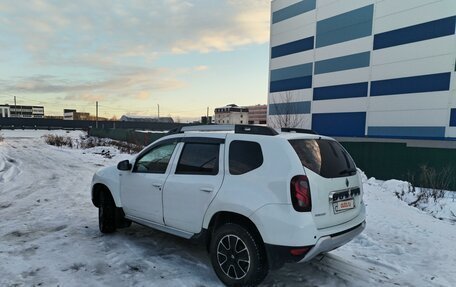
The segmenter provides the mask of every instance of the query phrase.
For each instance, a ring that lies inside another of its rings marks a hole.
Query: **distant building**
[[[84,112],[77,112],[77,110],[73,109],[64,109],[64,120],[94,120],[94,117],[91,116],[90,113]]]
[[[27,118],[44,118],[44,107],[42,106],[33,106],[17,105],[13,106],[9,105],[0,105],[0,116],[3,117]]]
[[[3,118],[7,118],[11,116],[10,114],[10,110],[9,106],[0,106],[0,117]]]
[[[266,104],[262,105],[257,105],[244,107],[248,109],[248,123],[251,124],[266,124],[267,118],[267,105]]]
[[[249,119],[248,109],[243,107],[240,107],[234,104],[231,104],[226,106],[214,109],[215,117],[215,123],[218,124],[247,124]]]
[[[174,120],[170,117],[162,117],[156,118],[158,117],[141,116],[127,115],[123,115],[120,119],[120,121],[129,121],[146,122],[165,123],[174,123]]]
[[[212,122],[212,116],[202,116],[201,119],[201,124],[211,124]]]

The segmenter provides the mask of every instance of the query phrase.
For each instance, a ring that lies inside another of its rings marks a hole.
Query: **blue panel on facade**
[[[272,17],[272,22],[273,24],[290,18],[304,13],[315,9],[316,5],[316,0],[303,0],[299,2],[279,10],[275,12],[273,12]]]
[[[319,61],[315,63],[315,74],[319,74],[339,71],[353,69],[357,68],[368,67],[370,62],[370,52],[364,52],[340,57]]]
[[[411,26],[374,35],[374,50],[421,41],[455,34],[456,15],[454,16]]]
[[[383,126],[379,127],[368,127],[368,135],[378,137],[398,137],[405,138],[403,137],[418,138],[441,138],[445,137],[445,127],[435,126],[437,127],[394,127]]]
[[[312,74],[313,63],[307,63],[305,64],[299,65],[283,68],[272,70],[271,69],[270,81],[275,81],[289,79],[307,76],[311,76]]]
[[[270,104],[269,107],[269,115],[280,115],[299,114],[309,114],[310,112],[310,108],[311,102],[307,101],[301,101],[303,102],[282,103],[274,104]]]
[[[313,100],[320,100],[337,99],[346,98],[363,97],[367,97],[368,93],[368,82],[363,82],[361,83],[356,83],[339,85],[323,87],[314,88],[313,95]]]
[[[270,84],[270,92],[280,92],[285,91],[302,89],[311,88],[312,82],[312,76],[304,76],[306,77],[302,77],[290,79],[276,81],[272,81]]]
[[[456,127],[456,108],[452,108],[454,109],[451,109],[450,117],[450,121],[449,126]]]
[[[342,14],[323,20],[317,22],[316,39],[316,48],[343,42],[372,35],[373,9],[373,5],[370,5]]]
[[[355,136],[357,137],[365,135],[366,112],[352,112],[350,113],[335,113],[313,114],[312,117],[312,129],[318,133],[323,135],[338,136]]]
[[[275,58],[283,56],[301,52],[309,50],[312,50],[314,47],[314,36],[302,39],[288,43],[276,46],[271,48],[271,58]]]
[[[443,73],[408,77],[393,79],[374,81],[371,82],[371,90],[370,95],[373,96],[394,95],[397,94],[418,93],[425,92],[442,91],[449,90],[451,77],[451,73]]]

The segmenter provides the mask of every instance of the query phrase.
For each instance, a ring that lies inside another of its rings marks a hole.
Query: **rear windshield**
[[[354,163],[350,156],[338,142],[324,139],[301,139],[297,140],[289,140],[290,143],[296,152],[303,166],[309,169],[323,177],[330,178],[342,177],[352,175],[356,173],[356,168]]]

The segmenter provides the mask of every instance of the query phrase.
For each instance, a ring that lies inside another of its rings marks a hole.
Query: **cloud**
[[[230,51],[246,45],[254,45],[266,43],[269,37],[269,14],[270,0],[154,0],[115,1],[107,0],[52,1],[48,0],[32,0],[28,1],[4,0],[0,2],[0,57],[3,67],[12,67],[11,72],[6,70],[0,71],[0,92],[24,94],[54,94],[61,100],[93,101],[97,99],[132,99],[146,101],[158,92],[186,88],[189,75],[207,70],[208,66],[196,63],[178,65],[174,62],[165,69],[163,58],[180,58],[180,54]]]
[[[124,96],[126,91],[133,94],[153,90],[160,91],[177,89],[185,86],[184,82],[178,80],[165,69],[137,69],[139,70],[119,73],[111,77],[100,80],[80,81],[69,80],[49,75],[43,75],[21,78],[9,82],[2,80],[2,85],[0,91],[10,93],[44,93],[48,94],[57,93],[68,93],[69,95],[65,99],[71,99],[75,100],[77,96],[81,100],[85,100],[89,99],[87,95],[97,94],[99,98],[101,95]],[[145,99],[144,94],[138,99]]]
[[[209,69],[209,67],[205,65],[201,65],[194,67],[194,70],[197,71],[205,71]]]
[[[269,0],[228,0],[224,1],[202,0],[185,1],[177,0],[150,1],[144,0],[115,2],[106,0],[94,1],[87,0],[75,1],[21,1],[11,0],[1,7],[6,13],[2,18],[7,19],[0,31],[10,34],[15,34],[23,43],[25,49],[31,53],[52,58],[68,54],[79,55],[87,54],[109,55],[125,57],[155,57],[156,53],[165,53],[169,52],[182,53],[195,51],[199,52],[226,51],[244,45],[264,43],[268,41],[269,25]]]
[[[150,92],[146,91],[142,91],[138,93],[135,97],[135,99],[143,101],[149,99],[150,97]]]

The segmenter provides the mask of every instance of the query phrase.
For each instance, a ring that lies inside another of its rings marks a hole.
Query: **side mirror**
[[[128,161],[130,160],[126,160],[119,162],[117,166],[117,169],[123,171],[130,171],[132,167],[132,164]]]

